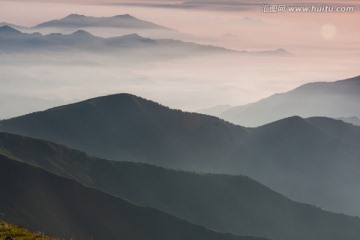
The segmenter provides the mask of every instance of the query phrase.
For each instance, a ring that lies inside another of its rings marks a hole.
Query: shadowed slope
[[[205,172],[239,174],[247,175],[296,200],[317,205],[333,211],[360,215],[359,207],[360,197],[359,161],[360,157],[359,127],[339,121],[333,122],[329,119],[323,118],[315,120],[292,117],[253,129],[236,126],[214,117],[172,110],[150,101],[129,94],[118,94],[89,100],[7,120],[0,121],[0,130],[38,138],[47,139],[81,150],[102,158],[117,160],[141,162],[172,168]]]
[[[0,211],[5,220],[26,226],[34,230],[39,230],[54,236],[65,238],[86,239],[123,239],[128,240],[155,239],[208,240],[250,240],[254,238],[240,237],[212,232],[202,227],[194,225],[153,209],[136,206],[124,200],[83,186],[72,180],[57,176],[43,170],[23,164],[0,155],[0,187],[1,191],[0,206]]]
[[[222,232],[230,232],[240,235],[266,236],[272,239],[294,239],[335,240],[343,235],[342,239],[356,239],[358,235],[359,219],[337,214],[332,214],[311,206],[297,203],[289,200],[256,182],[246,177],[208,174],[198,174],[169,170],[144,164],[124,162],[113,162],[90,157],[83,153],[53,143],[2,133],[0,137],[0,152],[15,159],[40,167],[57,174],[75,179],[84,184],[112,194],[119,197],[123,197],[141,205],[153,207],[172,214],[189,221]]]

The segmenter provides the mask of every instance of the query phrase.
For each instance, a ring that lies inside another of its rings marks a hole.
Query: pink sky
[[[80,99],[108,93],[125,91],[141,95],[174,107],[190,110],[220,104],[245,104],[278,92],[288,91],[304,83],[318,81],[333,81],[360,75],[360,29],[358,25],[360,18],[359,12],[351,13],[302,13],[280,13],[274,14],[262,13],[260,7],[247,11],[220,11],[199,9],[151,8],[145,7],[80,4],[50,1],[43,2],[25,1],[0,1],[0,21],[9,22],[26,26],[32,26],[48,20],[59,19],[73,13],[95,16],[111,16],[125,13],[196,36],[198,42],[242,50],[268,50],[284,48],[297,56],[289,59],[257,59],[243,60],[223,59],[195,60],[191,62],[184,60],[158,64],[136,70],[135,74],[156,82],[161,87],[145,89],[142,85],[138,88],[119,84],[119,74],[115,68],[108,72],[103,70],[92,72],[93,82],[87,83],[88,91],[79,92],[76,87],[64,86],[65,92],[60,92],[58,88],[42,90],[34,86],[32,92],[41,97],[53,96],[67,100],[76,94],[81,94]],[[28,74],[27,70],[14,69],[9,75],[17,77]],[[96,79],[104,79],[107,76],[109,83],[107,87],[98,87]],[[247,16],[260,24],[248,25],[242,20]],[[333,36],[327,39],[326,30],[326,26],[336,30]],[[83,79],[87,79],[82,69],[73,69]],[[68,78],[65,70],[62,75],[54,74],[53,78]],[[187,96],[180,101],[172,98],[179,95]],[[23,87],[24,94],[33,86]],[[37,75],[33,74],[32,79],[36,82]],[[331,1],[343,4],[346,1]],[[283,0],[288,4],[291,0]],[[77,1],[83,3],[92,1]],[[202,67],[207,64],[212,67]]]

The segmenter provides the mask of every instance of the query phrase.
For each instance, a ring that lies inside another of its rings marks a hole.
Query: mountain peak
[[[53,110],[65,108],[69,106],[81,106],[85,104],[87,105],[91,105],[95,107],[107,106],[108,107],[113,106],[126,105],[131,103],[135,101],[138,102],[143,101],[147,101],[151,102],[151,101],[143,99],[140,97],[131,94],[125,93],[116,93],[118,94],[114,94],[88,99],[80,102],[67,105],[56,107],[49,110]]]
[[[109,41],[113,42],[117,43],[116,42],[120,41],[123,43],[131,43],[131,45],[132,45],[138,42],[147,43],[154,43],[157,41],[155,40],[150,38],[146,38],[142,36],[137,34],[138,33],[134,33],[132,34],[124,35],[122,36],[109,38]]]
[[[132,33],[132,34],[123,35],[122,37],[124,38],[135,39],[145,39],[145,38],[136,33]]]
[[[0,27],[4,26],[8,26],[12,28],[19,29],[25,29],[26,27],[10,23],[6,22],[1,22],[0,25]]]
[[[93,37],[95,36],[90,33],[86,31],[82,30],[79,30],[75,31],[75,32],[71,34],[71,36],[82,37]]]
[[[0,27],[0,33],[3,34],[21,34],[21,32],[7,25]]]
[[[136,18],[129,14],[123,14],[121,15],[117,15],[113,17],[116,18],[121,18],[126,19],[124,18],[129,19],[136,19]]]
[[[146,29],[146,28],[150,29],[157,28],[166,29],[165,27],[149,22],[136,18],[128,14],[119,15],[107,17],[105,16],[101,17],[93,16],[89,16],[77,14],[71,14],[61,19],[53,20],[45,22],[33,27],[34,28],[47,28],[51,27],[70,28],[79,29],[85,27],[101,27],[124,28],[135,28]]]
[[[301,124],[306,124],[306,120],[299,116],[294,115],[294,116],[287,117],[276,121],[272,122],[269,123],[259,127],[260,128],[266,126],[283,126],[281,127],[287,126],[291,126]]]
[[[291,53],[285,49],[283,48],[279,48],[275,50],[274,53],[281,55],[292,55],[292,53]]]
[[[63,20],[75,19],[86,18],[86,16],[85,15],[75,14],[71,14],[67,16],[62,19]]]

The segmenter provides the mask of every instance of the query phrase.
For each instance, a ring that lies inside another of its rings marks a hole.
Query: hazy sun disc
[[[337,30],[335,26],[330,24],[329,24],[322,26],[321,33],[321,34],[323,37],[323,38],[328,40],[333,39],[336,35]]]

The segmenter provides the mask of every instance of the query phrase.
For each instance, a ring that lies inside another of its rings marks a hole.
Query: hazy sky
[[[237,105],[252,102],[277,92],[287,91],[304,83],[318,81],[333,81],[360,75],[360,29],[357,25],[360,21],[359,9],[355,1],[322,1],[322,4],[336,4],[340,6],[354,6],[357,12],[343,13],[263,13],[261,5],[246,9],[217,7],[209,1],[196,1],[211,7],[191,8],[165,7],[177,1],[144,1],[138,6],[118,4],[114,5],[102,4],[106,2],[131,2],[129,1],[82,1],[77,1],[17,1],[0,1],[0,22],[8,22],[30,27],[45,21],[62,18],[69,14],[74,13],[96,16],[110,16],[128,13],[138,18],[153,22],[174,29],[192,36],[192,40],[200,43],[216,45],[239,50],[271,50],[283,48],[292,53],[294,57],[284,58],[230,58],[208,59],[199,58],[181,59],[165,62],[160,62],[128,68],[110,64],[105,67],[89,69],[87,66],[73,67],[70,72],[65,66],[40,66],[22,63],[20,67],[15,62],[0,66],[2,74],[0,78],[0,92],[47,99],[58,99],[66,101],[91,97],[104,94],[119,92],[129,92],[147,97],[173,107],[191,110],[221,104]],[[299,1],[284,0],[287,6]],[[311,2],[303,2],[302,6],[312,6]],[[15,57],[0,55],[3,60]],[[241,6],[242,1],[236,1],[237,5]]]

